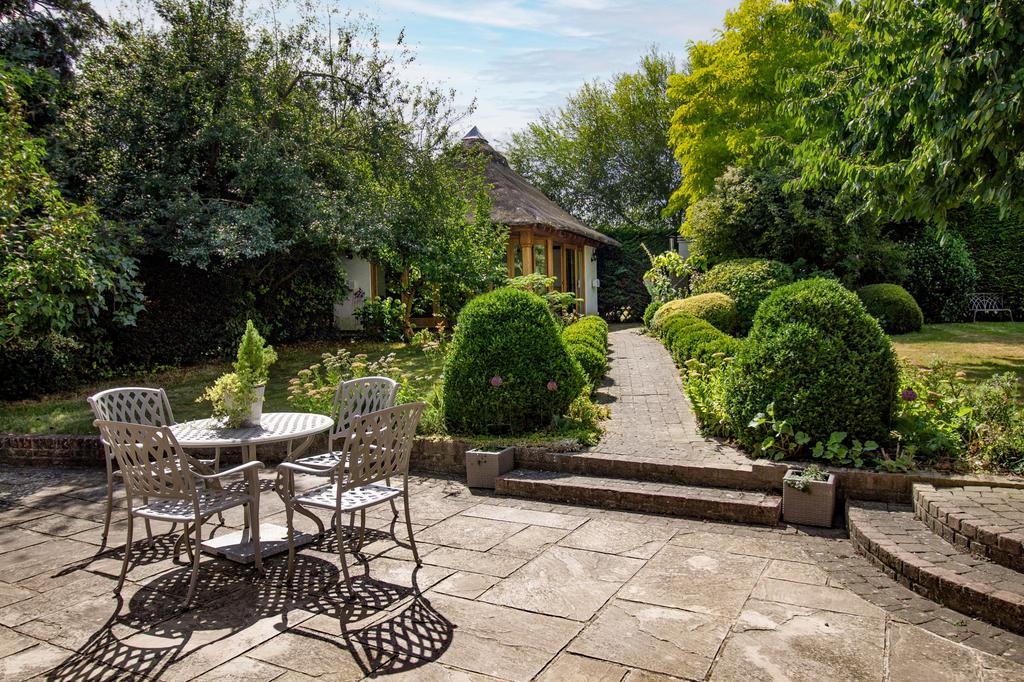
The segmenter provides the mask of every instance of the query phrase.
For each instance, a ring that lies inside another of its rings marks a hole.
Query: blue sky
[[[586,81],[605,78],[630,69],[651,45],[681,57],[688,42],[712,37],[726,11],[739,0],[678,0],[674,2],[650,0],[358,0],[337,6],[364,14],[380,27],[382,41],[389,43],[404,29],[407,43],[417,57],[406,78],[427,81],[457,90],[457,104],[463,108],[476,99],[476,111],[467,121],[467,127],[474,124],[498,146],[515,130],[523,127],[542,112],[557,107]],[[117,0],[95,0],[94,4],[106,17],[116,13]],[[258,0],[250,0],[250,6],[259,5]]]

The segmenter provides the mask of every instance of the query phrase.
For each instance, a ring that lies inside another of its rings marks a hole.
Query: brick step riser
[[[987,585],[974,585],[957,579],[955,574],[948,575],[940,569],[931,570],[905,561],[864,533],[855,520],[851,520],[849,507],[847,507],[847,523],[850,539],[855,549],[894,580],[924,597],[967,615],[973,616],[1024,636],[1024,609],[1020,604],[1012,603],[1000,598],[999,594]]]
[[[545,482],[497,479],[495,490],[496,494],[553,502],[592,506],[615,510],[663,514],[683,517],[766,525],[775,525],[779,523],[781,506],[768,507],[737,502],[690,498],[639,491],[628,491],[560,485],[553,482]]]
[[[642,481],[757,491],[766,490],[778,490],[782,487],[768,483],[749,471],[736,471],[706,467],[693,467],[647,461],[614,459],[589,456],[585,454],[532,453],[528,456],[516,458],[516,467],[547,471]]]
[[[927,499],[928,488],[915,486],[913,500],[915,516],[935,534],[962,552],[969,552],[975,556],[987,559],[1024,574],[1024,557],[1020,537],[1012,534],[1002,535],[990,532],[976,521],[942,509],[936,502]]]

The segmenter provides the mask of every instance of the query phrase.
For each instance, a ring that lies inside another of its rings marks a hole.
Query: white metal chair
[[[416,564],[420,563],[411,525],[408,490],[408,467],[417,425],[425,407],[424,403],[411,403],[372,412],[353,419],[336,463],[328,468],[305,466],[296,462],[285,462],[279,465],[275,488],[284,501],[288,528],[288,579],[292,578],[295,562],[294,511],[316,508],[334,511],[334,523],[338,537],[338,549],[346,584],[350,581],[342,535],[341,517],[345,513],[361,512],[362,522],[357,551],[362,547],[365,530],[365,509],[375,505],[393,501],[400,496],[404,499],[405,519],[411,547]],[[295,488],[295,473],[336,480],[298,493]],[[390,485],[391,478],[402,479],[401,488]]]
[[[184,524],[183,540],[193,566],[185,607],[190,604],[196,590],[201,552],[202,524],[211,516],[237,506],[243,506],[247,514],[254,548],[256,570],[262,570],[259,540],[259,488],[246,487],[245,493],[236,488],[224,490],[214,486],[197,486],[196,478],[203,483],[216,482],[223,478],[263,467],[262,462],[254,461],[217,473],[202,474],[202,470],[211,471],[207,466],[185,453],[168,427],[96,420],[95,424],[113,453],[124,481],[128,503],[129,519],[123,564],[116,592],[120,592],[127,573],[132,551],[134,517]],[[195,549],[189,545],[188,535],[194,530]]]
[[[87,399],[97,420],[132,423],[153,426],[169,426],[175,423],[170,404],[165,391],[160,388],[134,387],[124,387],[101,391]],[[101,544],[104,548],[107,542],[113,507],[114,479],[121,474],[114,469],[115,457],[110,445],[101,434],[101,440],[105,453],[107,480],[107,503]],[[152,538],[152,534],[149,521],[145,521],[147,537]]]

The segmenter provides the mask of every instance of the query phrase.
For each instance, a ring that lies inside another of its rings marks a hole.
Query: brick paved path
[[[614,328],[609,335],[609,371],[605,384],[598,393],[598,399],[611,408],[611,419],[605,424],[606,432],[600,443],[591,452],[627,456],[657,461],[750,470],[750,460],[734,447],[700,436],[695,419],[683,391],[678,370],[667,350],[657,339],[640,334],[637,327]]]

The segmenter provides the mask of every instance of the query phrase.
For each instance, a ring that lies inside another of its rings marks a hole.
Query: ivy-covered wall
[[[602,246],[598,252],[598,277],[601,282],[599,292],[599,315],[612,322],[625,321],[640,321],[650,298],[642,282],[643,274],[650,268],[650,262],[641,245],[645,244],[652,253],[656,254],[668,249],[670,237],[676,234],[674,229],[606,228],[602,232],[622,243],[621,248]]]
[[[1013,309],[1015,318],[1024,313],[1024,213],[1015,213],[1000,219],[998,210],[991,208],[967,208],[954,212],[950,217],[950,223],[964,238],[973,258],[979,277],[977,287],[979,291],[992,292],[1001,296],[1006,304]]]

